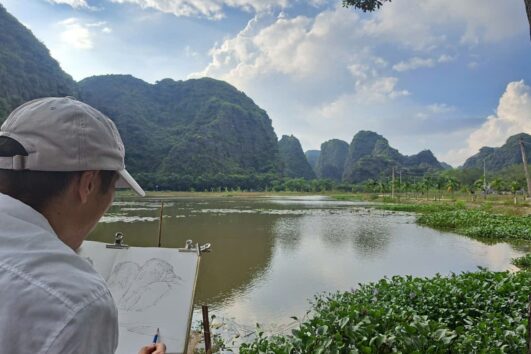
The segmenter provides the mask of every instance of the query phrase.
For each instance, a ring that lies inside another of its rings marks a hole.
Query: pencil
[[[153,339],[153,344],[156,344],[158,340],[159,334],[159,328],[157,328],[157,331]]]

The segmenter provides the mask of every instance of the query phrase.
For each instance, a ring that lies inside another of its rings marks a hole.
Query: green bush
[[[424,214],[418,217],[417,222],[420,224],[441,229],[449,229],[465,235],[478,238],[495,239],[522,239],[531,240],[531,217],[499,215],[477,210],[456,210],[452,211],[446,211]]]
[[[389,353],[393,352],[414,353],[526,353],[527,300],[531,290],[531,272],[506,273],[495,273],[482,270],[476,273],[465,273],[447,278],[439,276],[429,279],[396,276],[390,279],[383,279],[376,283],[361,285],[357,291],[318,296],[313,303],[312,316],[289,335],[268,337],[260,333],[254,341],[241,346],[240,353]]]

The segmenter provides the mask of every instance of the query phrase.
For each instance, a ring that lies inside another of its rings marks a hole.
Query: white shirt
[[[0,194],[0,353],[40,354],[67,353],[107,354],[115,351],[118,341],[118,323],[116,307],[104,280],[91,266],[58,238],[45,217],[27,205],[4,194]]]

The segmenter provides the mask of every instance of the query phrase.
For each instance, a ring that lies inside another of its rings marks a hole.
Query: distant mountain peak
[[[522,160],[519,142],[521,138],[524,140],[528,159],[528,162],[531,162],[531,135],[524,133],[520,133],[509,137],[503,145],[499,147],[484,147],[480,148],[479,152],[467,159],[463,165],[463,168],[467,169],[472,168],[483,168],[484,162],[486,168],[491,171],[497,171],[516,164],[522,164]]]
[[[439,162],[430,150],[424,150],[415,155],[409,156],[404,156],[397,150],[390,146],[388,140],[381,135],[371,131],[360,131],[354,136],[349,148],[348,156],[346,160],[343,175],[343,181],[351,183],[359,183],[369,179],[379,179],[390,174],[393,168],[398,169],[415,175],[434,170],[439,170],[443,168]]]
[[[278,144],[280,157],[282,165],[283,176],[293,178],[300,178],[311,179],[315,178],[315,173],[308,162],[298,139],[292,135],[283,135]]]

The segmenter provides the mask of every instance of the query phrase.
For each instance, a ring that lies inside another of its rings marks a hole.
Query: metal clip
[[[210,252],[211,250],[211,244],[209,243],[207,243],[199,247],[200,254],[201,253]]]
[[[107,243],[106,248],[119,249],[125,249],[129,248],[129,246],[123,243],[124,237],[125,237],[123,233],[122,232],[118,232],[114,234],[115,243],[113,244],[108,244]]]

